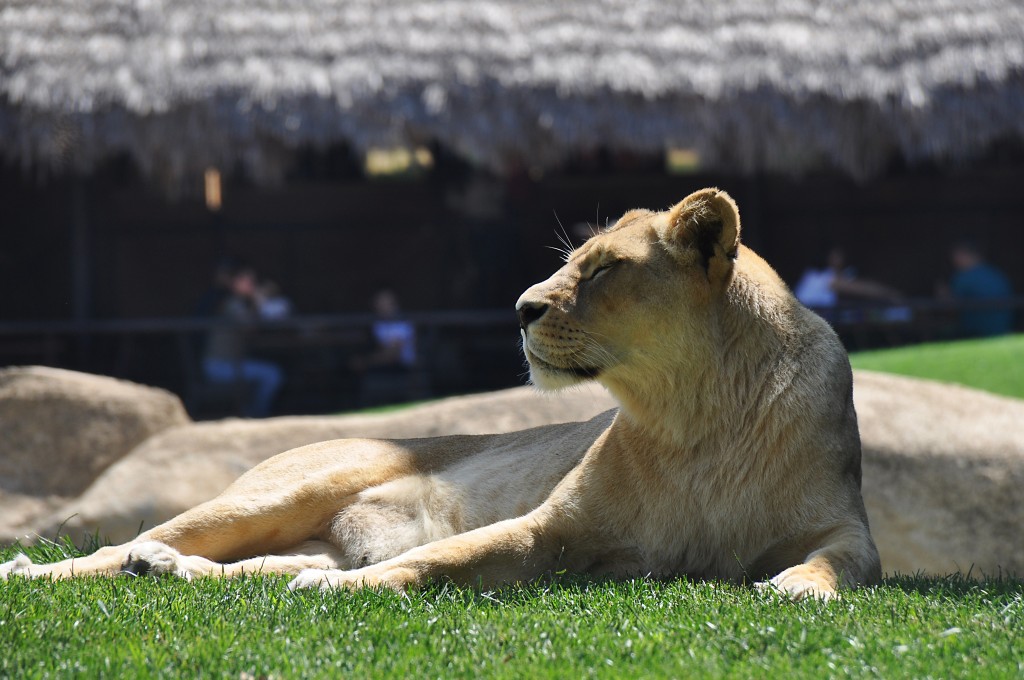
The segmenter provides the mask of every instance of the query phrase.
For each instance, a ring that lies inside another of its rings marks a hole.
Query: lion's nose
[[[517,305],[516,309],[521,329],[525,330],[529,325],[543,316],[547,310],[549,306],[545,303],[526,301],[522,301]]]

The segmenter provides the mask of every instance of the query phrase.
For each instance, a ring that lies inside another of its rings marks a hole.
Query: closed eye
[[[587,280],[593,280],[610,270],[620,262],[619,260],[614,260],[601,265],[594,269]]]

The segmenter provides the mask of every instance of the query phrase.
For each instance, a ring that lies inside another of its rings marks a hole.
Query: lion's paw
[[[325,570],[321,569],[304,569],[288,584],[288,588],[293,591],[299,589],[318,588],[322,590],[328,590],[343,587],[354,589],[358,588],[361,584],[354,581],[351,577],[351,572],[334,569]]]
[[[160,542],[154,541],[148,541],[131,547],[122,566],[122,573],[136,576],[172,574],[190,580],[193,575],[185,566],[185,557],[176,550]]]
[[[780,592],[791,600],[796,601],[807,599],[815,599],[827,601],[837,597],[835,588],[801,564],[785,570],[768,581],[754,584],[759,590],[774,590]]]
[[[19,554],[13,560],[0,564],[0,580],[6,580],[13,575],[28,577],[32,576],[30,569],[33,563],[30,558],[23,554]]]
[[[397,592],[403,592],[412,584],[411,573],[402,568],[380,569],[369,567],[362,569],[348,571],[333,569],[326,570],[314,569],[303,570],[289,584],[289,590],[294,590],[302,588],[317,588],[324,590],[344,588],[350,590],[357,590],[363,588],[388,588]]]

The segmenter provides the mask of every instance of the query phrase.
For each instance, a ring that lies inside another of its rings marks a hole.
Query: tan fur
[[[594,377],[608,388],[622,406],[588,422],[548,426],[509,434],[396,441],[340,440],[294,449],[257,466],[215,499],[141,535],[132,543],[103,549],[85,558],[35,566],[22,557],[0,566],[0,575],[68,577],[90,574],[172,573],[187,577],[263,571],[298,574],[291,587],[417,586],[437,577],[482,586],[532,579],[555,569],[623,577],[687,575],[740,582],[765,580],[795,598],[833,595],[838,588],[874,583],[881,574],[860,494],[860,452],[849,365],[843,348],[827,324],[798,304],[771,268],[739,241],[740,217],[729,195],[708,188],[691,195],[667,212],[633,211],[577,249],[551,278],[526,290],[517,306],[523,322],[523,345],[536,386],[557,390]]]

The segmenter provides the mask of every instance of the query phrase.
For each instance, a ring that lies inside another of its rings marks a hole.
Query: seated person
[[[800,280],[794,288],[794,294],[800,302],[821,312],[829,319],[829,309],[838,306],[842,298],[854,298],[895,302],[901,299],[901,294],[894,289],[883,284],[858,278],[853,268],[846,265],[844,252],[839,248],[832,248],[827,255],[826,267],[821,269],[810,268],[805,271]]]
[[[1011,297],[1012,289],[1006,276],[995,267],[987,263],[978,245],[971,241],[964,240],[954,245],[950,252],[951,261],[956,272],[951,281],[948,292],[954,299],[966,301],[992,300]],[[968,309],[960,313],[959,322],[959,334],[970,337],[992,336],[1009,333],[1012,329],[1013,321],[1013,310],[1009,308],[1003,309]]]
[[[253,387],[242,414],[251,417],[264,417],[269,414],[273,400],[283,381],[282,370],[275,364],[246,357],[246,337],[249,325],[258,319],[256,308],[256,277],[250,269],[239,266],[229,277],[227,293],[220,304],[217,316],[226,323],[213,329],[209,334],[203,364],[204,375],[208,381],[216,383],[244,383]]]
[[[265,281],[257,288],[256,299],[259,315],[263,320],[272,321],[287,319],[292,313],[292,301],[282,293],[280,287],[273,281]]]
[[[414,367],[417,359],[415,326],[407,320],[400,318],[397,298],[391,290],[381,290],[374,296],[373,305],[376,318],[372,326],[372,332],[376,346],[375,350],[352,361],[352,368],[357,371],[406,371]]]

